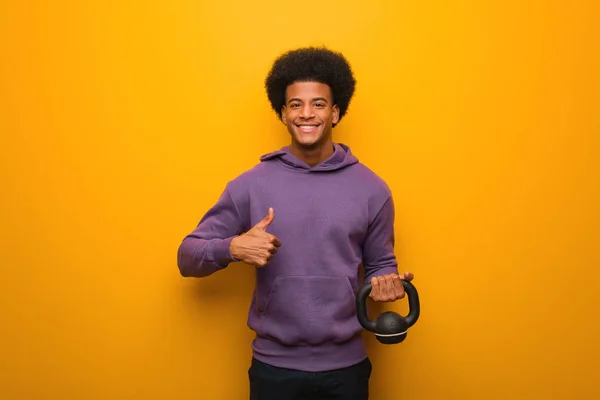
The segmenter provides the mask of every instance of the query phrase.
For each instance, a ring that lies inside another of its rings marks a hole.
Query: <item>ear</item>
[[[339,121],[340,110],[339,109],[337,105],[334,105],[332,108],[332,122],[333,124],[337,124]]]
[[[284,105],[281,110],[281,120],[283,123],[283,124],[287,125],[286,110],[286,106]]]

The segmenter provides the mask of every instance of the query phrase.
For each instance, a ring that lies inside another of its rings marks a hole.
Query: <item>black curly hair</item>
[[[275,61],[265,80],[267,95],[273,109],[281,120],[282,116],[282,108],[285,103],[286,88],[292,83],[302,81],[309,81],[327,84],[332,89],[333,103],[339,107],[339,116],[338,123],[346,113],[351,100],[354,94],[356,83],[350,64],[341,53],[322,47],[306,47],[289,51],[279,56]]]

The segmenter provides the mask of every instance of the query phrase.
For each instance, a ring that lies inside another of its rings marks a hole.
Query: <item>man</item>
[[[257,334],[252,344],[253,356],[249,372],[251,400],[336,399],[368,399],[371,365],[361,337],[362,329],[356,317],[355,294],[360,286],[360,266],[364,265],[364,279],[372,283],[371,299],[375,301],[392,301],[405,297],[401,279],[413,280],[411,272],[398,275],[394,246],[394,207],[391,193],[386,183],[359,161],[346,145],[333,142],[332,131],[346,113],[355,89],[355,80],[350,66],[342,54],[323,48],[303,48],[282,54],[275,62],[266,79],[266,89],[270,103],[290,134],[291,144],[261,157],[257,165],[228,182],[218,201],[203,217],[195,230],[185,237],[178,251],[178,267],[184,277],[206,277],[237,261],[256,267],[256,283],[248,317],[248,326]]]

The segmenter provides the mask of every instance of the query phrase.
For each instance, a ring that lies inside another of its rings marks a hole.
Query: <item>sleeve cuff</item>
[[[398,274],[398,268],[395,266],[387,266],[389,267],[384,267],[365,272],[365,282],[363,283],[370,283],[370,280],[374,277],[376,277],[389,274]]]
[[[230,237],[230,238],[214,240],[210,247],[209,254],[210,259],[224,269],[229,263],[238,261],[231,255],[230,248],[230,244],[234,237]]]

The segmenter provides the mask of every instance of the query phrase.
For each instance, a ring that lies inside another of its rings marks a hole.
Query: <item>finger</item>
[[[387,281],[385,276],[381,276],[377,277],[379,284],[380,289],[379,294],[379,300],[382,301],[386,301],[389,292],[388,287]]]
[[[268,250],[270,254],[274,254],[278,252],[278,250],[277,246],[273,245],[268,249]]]
[[[258,228],[260,229],[265,230],[266,230],[271,223],[273,222],[274,218],[274,212],[273,208],[269,208],[268,211],[267,215],[260,221],[254,226]]]
[[[392,278],[393,282],[394,298],[397,299],[401,299],[403,298],[405,294],[404,287],[401,277],[398,275],[394,275]]]
[[[263,250],[260,254],[260,258],[263,262],[263,266],[269,263],[270,259],[273,257],[273,253],[272,253],[268,250]]]
[[[256,266],[259,267],[263,267],[267,265],[267,259],[265,258],[260,258],[262,259],[258,259],[257,263],[256,261]]]
[[[395,275],[386,275],[384,276],[385,282],[385,297],[387,301],[390,301],[395,300],[394,276]]]
[[[411,281],[414,279],[414,275],[411,273],[407,271],[408,272],[404,272],[403,277],[403,279],[410,282]]]
[[[380,285],[378,279],[375,277],[374,276],[371,280],[371,284],[372,288],[371,291],[370,296],[373,300],[378,301],[378,298],[380,290]]]
[[[281,245],[282,245],[280,240],[277,236],[273,235],[271,235],[270,238],[271,242],[277,247],[281,247]]]

